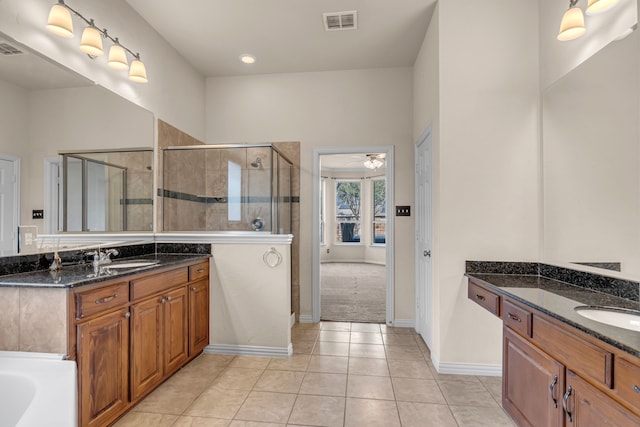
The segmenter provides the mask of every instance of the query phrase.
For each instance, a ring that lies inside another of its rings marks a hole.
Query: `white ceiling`
[[[127,2],[198,70],[206,77],[258,74],[378,68],[412,66],[416,57],[437,0],[183,0],[179,1],[127,0]],[[326,32],[323,25],[322,12],[358,11],[358,29]],[[256,64],[248,65],[239,62],[239,54],[249,53],[257,57]]]
[[[366,152],[368,153],[338,154],[329,154],[321,155],[320,160],[320,165],[322,170],[336,170],[340,169],[353,170],[357,170],[372,171],[364,166],[364,163],[368,158],[367,154],[381,154],[379,153],[372,153]],[[380,169],[385,170],[386,165]]]

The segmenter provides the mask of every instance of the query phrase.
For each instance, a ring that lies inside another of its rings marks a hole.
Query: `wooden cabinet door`
[[[203,350],[209,343],[209,283],[208,279],[200,280],[189,285],[189,356],[193,355]]]
[[[131,305],[131,392],[132,400],[136,400],[155,387],[163,378],[163,336],[162,332],[163,324],[164,297],[159,296]]]
[[[128,363],[129,313],[125,308],[77,325],[79,389],[80,403],[80,426],[106,426],[122,413],[129,404],[128,395]]]
[[[166,294],[164,305],[164,369],[165,376],[180,368],[184,364],[188,358],[188,335],[189,331],[188,316],[188,299],[187,288],[183,286]]]
[[[505,409],[520,426],[563,426],[563,418],[562,401],[564,386],[564,366],[505,326],[503,332],[504,341],[503,346],[503,391],[502,402]]]
[[[636,416],[599,390],[589,384],[573,372],[567,370],[567,390],[564,403],[566,414],[566,425],[578,427],[596,426],[601,427],[605,426],[618,427],[636,426],[640,425],[640,417]]]

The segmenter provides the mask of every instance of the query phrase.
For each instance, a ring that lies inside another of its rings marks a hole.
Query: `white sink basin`
[[[636,311],[609,307],[583,306],[578,306],[573,309],[580,315],[591,320],[617,327],[640,332],[640,312]]]
[[[145,261],[143,260],[139,261],[135,261],[125,262],[119,262],[107,264],[104,267],[111,269],[122,269],[137,268],[146,267],[158,264],[160,261]]]

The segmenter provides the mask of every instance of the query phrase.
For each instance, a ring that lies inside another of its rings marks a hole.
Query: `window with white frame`
[[[336,182],[336,243],[360,243],[360,222],[361,200],[361,183],[358,181],[349,181],[344,180]]]
[[[373,244],[385,245],[386,241],[386,179],[374,179],[371,186],[372,192],[372,240]]]

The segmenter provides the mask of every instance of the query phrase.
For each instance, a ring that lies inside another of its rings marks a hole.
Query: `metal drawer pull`
[[[568,406],[568,399],[571,395],[572,391],[572,387],[570,386],[569,386],[567,391],[564,395],[563,400],[563,408],[564,410],[567,414],[569,421],[570,422],[572,422],[572,413],[569,411]]]
[[[114,294],[114,295],[100,299],[96,300],[95,303],[96,304],[101,304],[109,302],[113,300],[119,296],[116,294]]]
[[[555,408],[557,408],[558,407],[557,402],[557,400],[555,396],[555,388],[557,384],[558,380],[558,375],[554,375],[553,380],[550,385],[549,387],[550,393],[550,395],[553,401],[554,407]]]
[[[203,273],[204,271],[204,269],[200,269],[196,270],[196,273]]]
[[[269,251],[265,252],[263,256],[263,261],[268,267],[272,268],[276,268],[282,263],[283,259],[282,255],[273,246]]]
[[[639,385],[633,385],[632,390],[633,388],[633,391],[639,394],[640,394],[640,387],[637,386]]]
[[[513,320],[517,322],[521,322],[521,320],[518,316],[514,315],[513,314],[509,312],[507,316],[508,316],[508,318]]]
[[[483,295],[477,294],[476,293],[476,298],[481,301],[485,301],[486,299]]]

